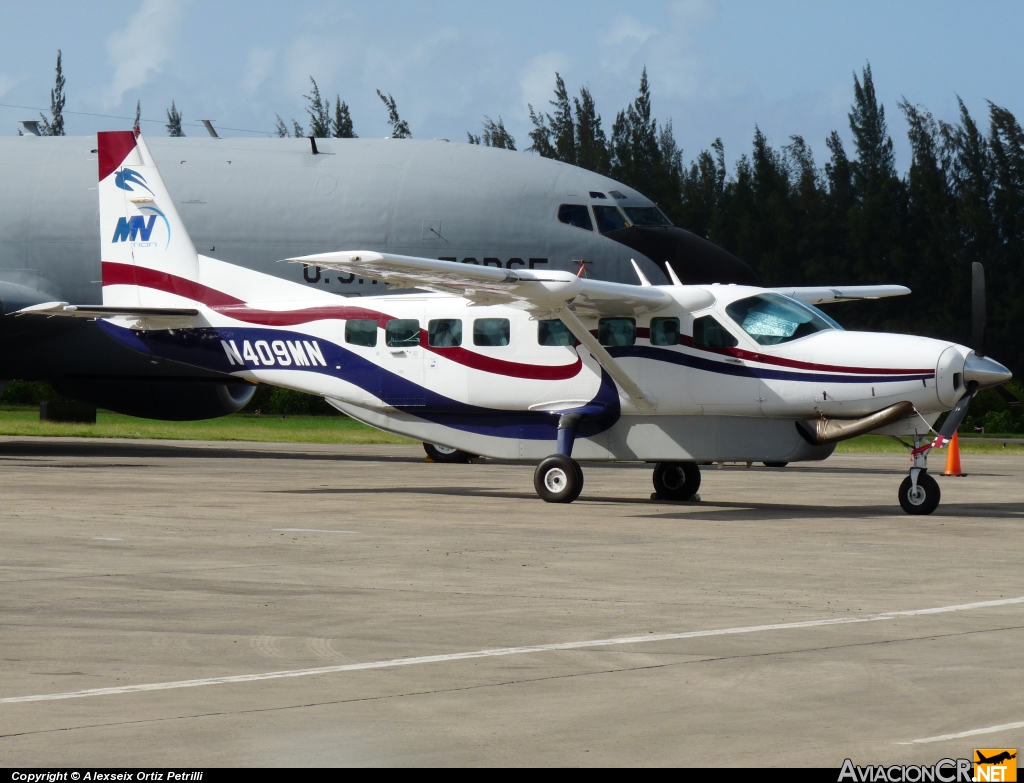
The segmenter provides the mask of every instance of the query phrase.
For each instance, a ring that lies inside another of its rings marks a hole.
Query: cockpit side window
[[[560,222],[583,229],[593,231],[593,225],[586,205],[572,204],[562,204],[558,210],[558,218]]]
[[[628,223],[616,207],[599,205],[593,207],[598,229],[602,234],[628,227]]]
[[[669,227],[673,225],[657,207],[625,207],[625,212],[634,225],[641,226],[660,226]]]
[[[763,294],[735,301],[726,307],[726,313],[748,334],[761,345],[775,345],[794,340],[821,331],[836,329],[838,325],[818,310],[794,299],[776,294]]]
[[[709,315],[693,320],[693,346],[704,348],[730,348],[738,345],[738,340],[723,326],[713,317]]]

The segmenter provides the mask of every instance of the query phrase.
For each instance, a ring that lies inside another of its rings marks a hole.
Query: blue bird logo
[[[125,191],[134,192],[133,184],[141,186],[152,194],[146,183],[145,178],[137,172],[128,168],[124,168],[116,173],[115,179],[115,183],[117,187]]]

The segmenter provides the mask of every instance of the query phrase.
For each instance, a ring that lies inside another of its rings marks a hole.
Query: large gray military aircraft
[[[612,179],[572,166],[526,154],[438,140],[156,138],[149,144],[197,249],[229,262],[329,291],[355,296],[382,293],[378,282],[318,268],[279,264],[278,260],[354,247],[510,269],[556,269],[577,272],[585,260],[587,276],[618,282],[635,282],[633,258],[654,283],[668,282],[664,265],[669,261],[685,283],[756,283],[756,276],[741,260],[695,235],[673,226],[649,199]],[[136,353],[108,338],[93,321],[12,317],[11,312],[48,301],[101,303],[96,137],[25,137],[0,139],[0,378],[48,381],[67,396],[123,413],[157,419],[201,419],[234,413],[250,400],[255,388],[236,379]]]

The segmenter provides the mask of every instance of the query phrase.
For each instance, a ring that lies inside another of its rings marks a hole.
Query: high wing
[[[767,290],[790,296],[810,304],[826,304],[831,302],[864,300],[906,295],[911,293],[910,289],[904,286],[896,285],[866,285],[862,286],[830,286],[808,287],[782,287],[772,288]]]
[[[656,410],[656,401],[636,384],[580,320],[579,316],[630,316],[659,310],[675,303],[666,291],[648,285],[638,286],[582,278],[567,272],[526,270],[509,270],[445,261],[363,251],[311,255],[287,260],[293,262],[311,264],[341,272],[383,281],[397,287],[414,287],[459,295],[476,304],[507,304],[525,309],[539,317],[559,318],[642,411]]]
[[[561,310],[569,303],[577,314],[585,317],[638,315],[659,310],[672,304],[674,299],[664,291],[656,288],[580,278],[568,272],[527,270],[515,270],[367,251],[348,251],[328,253],[285,259],[294,263],[303,263],[385,282],[396,288],[416,288],[459,295],[478,305],[503,304],[520,307],[538,315]]]
[[[200,325],[197,320],[200,310],[188,308],[123,307],[92,305],[72,305],[66,302],[51,302],[30,306],[17,311],[12,315],[43,315],[51,317],[69,317],[90,319],[122,317],[130,321],[129,328],[150,330],[193,327]]]

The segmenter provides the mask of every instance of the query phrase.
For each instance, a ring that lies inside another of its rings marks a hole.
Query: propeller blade
[[[1012,391],[1003,385],[1000,385],[994,388],[1003,398],[1011,408],[1016,408],[1021,406],[1024,401]]]
[[[985,274],[983,265],[977,261],[972,263],[971,308],[972,327],[971,336],[971,346],[979,357],[984,356],[984,341],[986,321],[986,301]]]
[[[967,390],[964,395],[960,398],[948,415],[942,427],[939,432],[939,435],[947,440],[956,432],[966,415],[970,404],[979,387],[977,382],[971,382],[968,386]]]

